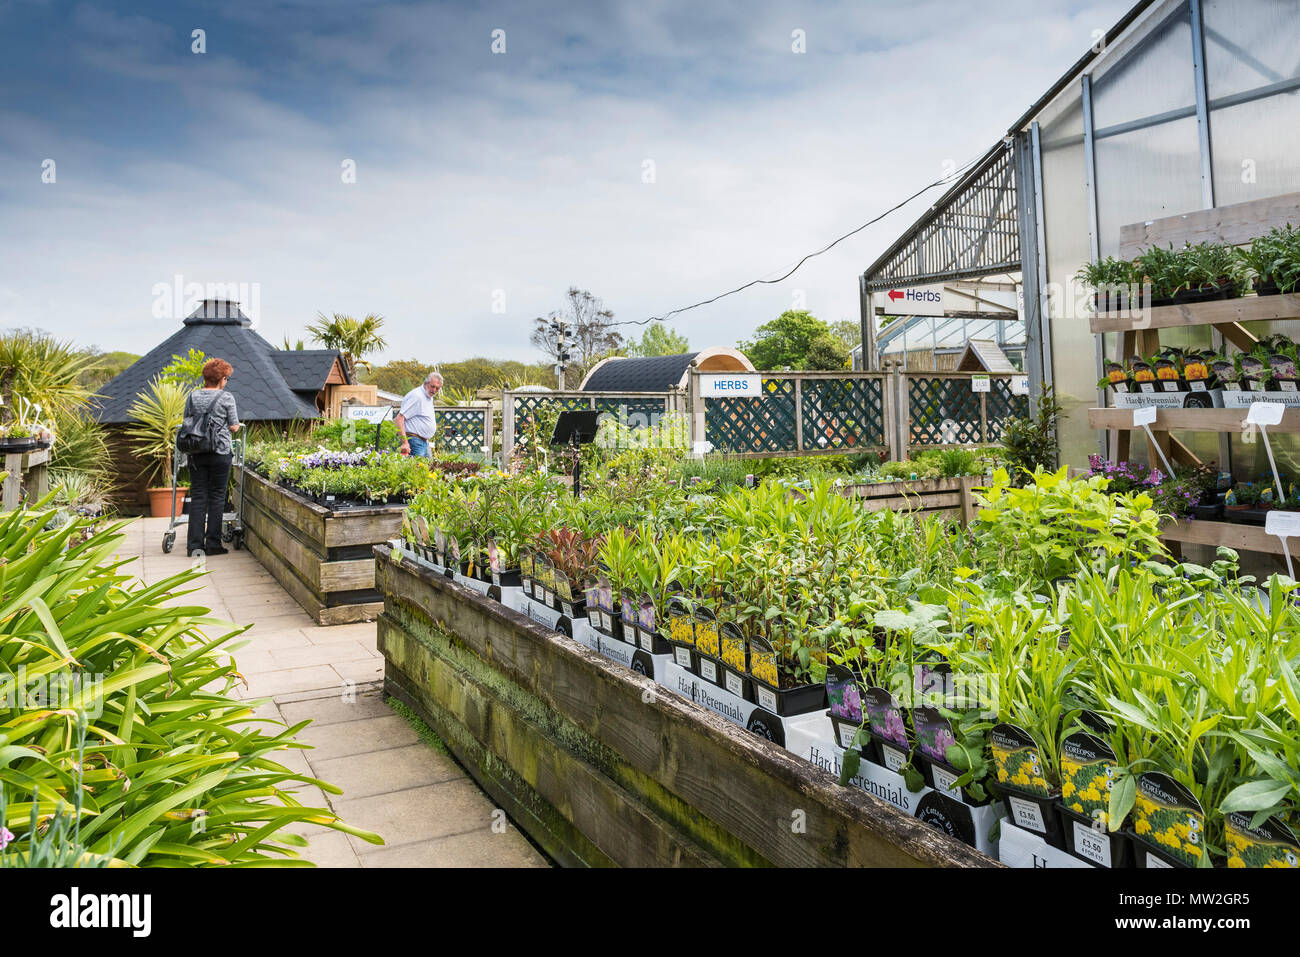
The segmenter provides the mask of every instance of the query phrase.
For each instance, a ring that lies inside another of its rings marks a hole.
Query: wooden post
[[[689,436],[692,455],[698,443],[706,441],[706,410],[704,401],[700,394],[699,369],[693,365],[689,372],[689,409],[690,427]]]
[[[495,437],[494,428],[494,419],[493,410],[490,402],[483,407],[484,424],[483,427],[483,443],[487,450],[485,454],[489,457],[491,456]]]
[[[897,372],[897,403],[896,408],[897,448],[895,452],[896,460],[905,461],[909,459],[910,435],[910,385],[908,375],[905,368]]]
[[[506,469],[509,464],[515,441],[515,428],[513,404],[513,393],[503,390],[502,397],[502,468]]]
[[[803,419],[802,414],[802,377],[795,374],[792,378],[794,386],[795,445],[795,449],[798,453],[804,451]]]
[[[981,428],[980,433],[982,443],[987,444],[991,442],[989,434],[989,429],[987,409],[987,393],[979,393],[980,415],[980,420]]]

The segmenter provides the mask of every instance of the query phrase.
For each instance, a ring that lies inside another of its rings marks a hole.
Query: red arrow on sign
[[[890,290],[888,294],[888,298],[895,301],[905,297],[905,295],[902,291],[896,290]]]

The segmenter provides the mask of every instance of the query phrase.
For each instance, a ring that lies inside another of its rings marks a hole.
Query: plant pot
[[[39,447],[39,440],[34,437],[24,437],[22,438],[16,438],[0,440],[0,453],[9,454],[31,451]]]
[[[827,708],[825,685],[820,683],[784,689],[775,689],[762,682],[754,681],[753,686],[756,704],[768,711],[782,717],[802,714]]]
[[[1060,816],[1065,839],[1065,850],[1073,856],[1098,866],[1116,869],[1132,867],[1133,846],[1126,830],[1112,831],[1098,831],[1094,829],[1092,819],[1058,803],[1057,810]]]
[[[954,781],[963,773],[946,762],[926,757],[925,762],[927,767],[923,774],[926,778],[926,783],[940,793],[951,798],[958,797],[949,790]],[[960,790],[960,801],[972,807],[981,807],[992,803],[993,799],[987,787],[984,788],[985,796],[981,799],[977,799],[969,793],[967,787],[963,786]]]
[[[1224,503],[1221,502],[1209,505],[1198,505],[1193,507],[1192,513],[1194,517],[1199,520],[1216,521],[1223,520],[1225,509]]]
[[[851,749],[853,740],[862,726],[859,722],[835,715],[832,711],[828,711],[827,716],[831,722],[836,743],[845,750]],[[868,756],[869,745],[864,745],[858,749],[864,756]]]
[[[1057,810],[1059,799],[1059,789],[1049,796],[1031,794],[1001,783],[997,785],[1003,793],[1001,799],[1006,807],[1009,822],[1022,829],[1038,835],[1051,845],[1066,851],[1062,822]]]
[[[1260,296],[1272,296],[1280,294],[1280,288],[1278,284],[1272,280],[1268,282],[1260,283],[1254,286],[1255,293]]]
[[[147,488],[152,518],[162,517],[175,518],[182,514],[185,498],[189,491],[189,487],[179,487],[176,491],[175,511],[172,510],[172,487],[163,487],[161,488]]]
[[[624,640],[636,644],[638,648],[652,655],[671,654],[672,646],[659,631],[649,631],[639,626],[633,629],[624,628]]]
[[[493,572],[491,576],[492,583],[500,587],[522,587],[522,574],[520,568],[516,568],[497,572]]]
[[[1266,524],[1267,515],[1271,509],[1254,506],[1234,506],[1225,508],[1225,515],[1228,520],[1242,524],[1257,526],[1262,526]]]

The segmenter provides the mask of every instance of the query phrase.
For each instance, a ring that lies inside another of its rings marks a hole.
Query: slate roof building
[[[235,398],[241,420],[248,422],[287,422],[296,419],[320,419],[329,407],[328,393],[331,386],[354,385],[338,350],[282,350],[273,346],[252,329],[252,322],[235,303],[224,300],[204,300],[184,322],[180,329],[103,386],[95,403],[98,421],[105,425],[125,425],[131,421],[129,409],[139,395],[147,391],[149,383],[171,360],[173,355],[186,356],[190,349],[197,349],[209,358],[223,358],[235,369],[226,388]]]
[[[579,387],[581,391],[622,392],[661,392],[677,388],[686,388],[688,384],[688,373],[693,365],[705,372],[753,372],[754,368],[747,358],[737,350],[725,347],[716,347],[697,352],[674,355],[638,358],[612,357],[603,360],[594,365]]]

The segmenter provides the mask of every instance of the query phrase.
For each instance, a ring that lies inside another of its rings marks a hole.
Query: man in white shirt
[[[432,372],[422,384],[413,389],[404,396],[395,424],[402,441],[401,454],[429,458],[432,453],[432,440],[437,427],[434,406],[434,398],[443,385],[440,373]]]

